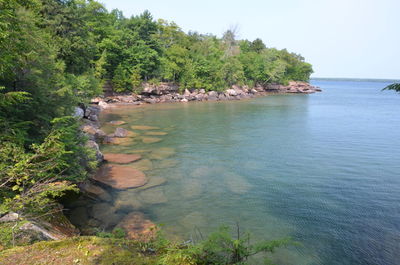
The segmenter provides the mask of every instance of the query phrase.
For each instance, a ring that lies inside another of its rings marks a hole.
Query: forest
[[[174,23],[160,19],[156,21],[148,11],[128,19],[118,10],[109,11],[97,1],[85,0],[0,0],[0,214],[11,211],[30,216],[42,215],[58,210],[57,199],[68,192],[77,191],[76,183],[84,179],[96,166],[94,154],[84,146],[86,139],[79,131],[79,122],[71,116],[75,106],[87,103],[91,98],[101,94],[104,82],[110,82],[116,92],[139,92],[143,83],[171,82],[183,89],[203,88],[207,91],[228,89],[233,84],[253,86],[274,83],[284,84],[291,80],[307,81],[313,69],[299,54],[267,47],[260,38],[252,41],[236,39],[235,30],[227,30],[222,37],[194,32],[185,33]]]

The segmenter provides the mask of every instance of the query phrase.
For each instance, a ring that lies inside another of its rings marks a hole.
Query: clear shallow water
[[[211,102],[180,104],[161,104],[118,109],[103,113],[102,122],[121,119],[129,123],[121,126],[130,130],[130,125],[145,125],[156,126],[169,135],[152,137],[162,138],[162,142],[147,144],[137,141],[127,146],[103,146],[103,151],[132,153],[139,152],[152,163],[152,168],[144,172],[151,177],[164,177],[168,182],[142,197],[141,209],[155,222],[163,224],[166,232],[186,239],[197,234],[198,229],[205,235],[222,224],[233,224],[238,221],[241,227],[250,231],[254,239],[292,237],[303,245],[279,251],[272,257],[277,264],[400,264],[400,95],[390,92],[380,92],[387,83],[336,81],[317,81],[312,82],[323,89],[322,93],[310,95],[279,95],[234,102]],[[115,207],[122,192],[115,192],[113,202]],[[122,191],[125,197],[136,190]]]

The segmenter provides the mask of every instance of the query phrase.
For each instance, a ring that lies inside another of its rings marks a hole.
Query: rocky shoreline
[[[124,228],[130,238],[141,238],[149,236],[149,229],[156,226],[140,211],[141,207],[137,205],[134,210],[120,221],[121,217],[117,214],[119,207],[125,208],[126,201],[119,202],[117,206],[111,206],[110,190],[118,190],[135,189],[139,193],[144,189],[150,189],[165,183],[165,179],[149,178],[138,168],[132,168],[129,164],[136,161],[143,161],[142,156],[138,154],[102,153],[99,148],[99,144],[123,145],[138,136],[134,132],[121,128],[127,123],[121,120],[108,122],[115,130],[111,133],[107,134],[100,128],[99,117],[101,111],[119,104],[134,105],[176,102],[212,101],[238,100],[273,94],[299,93],[308,94],[317,92],[321,90],[304,82],[290,82],[288,86],[276,85],[261,86],[250,89],[246,87],[235,86],[222,92],[198,90],[185,90],[183,94],[178,93],[178,87],[173,85],[164,83],[156,86],[146,85],[140,94],[126,94],[126,95],[107,93],[105,97],[93,99],[89,106],[82,108],[77,108],[75,112],[82,122],[81,130],[89,139],[86,145],[95,151],[97,160],[101,167],[86,181],[79,185],[84,198],[99,202],[89,211],[82,206],[72,210],[70,217],[72,222],[78,224],[84,220],[90,220],[92,229],[104,219],[108,219],[107,227],[114,226]],[[135,130],[148,130],[155,129],[150,126],[130,126]],[[140,204],[139,200],[134,201]],[[128,204],[129,208],[133,206]]]
[[[99,97],[92,100],[92,104],[97,104],[101,107],[106,107],[108,103],[125,103],[137,105],[144,104],[166,103],[177,102],[202,101],[220,101],[245,99],[272,94],[309,94],[317,92],[321,92],[321,89],[313,86],[306,82],[292,81],[287,85],[273,84],[261,85],[251,88],[247,86],[242,86],[234,85],[230,88],[224,91],[209,91],[207,92],[203,89],[186,89],[181,93],[179,93],[179,86],[169,83],[161,83],[157,85],[145,84],[141,93],[120,94],[116,94],[110,91],[106,94],[104,98]]]
[[[82,120],[81,130],[89,139],[86,146],[95,151],[97,160],[100,164],[104,159],[103,155],[100,151],[99,144],[106,143],[111,143],[117,139],[126,137],[127,132],[122,128],[117,128],[113,135],[108,135],[100,129],[99,116],[102,109],[106,109],[113,106],[113,104],[123,103],[131,105],[180,102],[201,101],[215,101],[238,100],[251,98],[273,94],[308,94],[322,92],[320,88],[313,86],[306,82],[295,81],[291,81],[287,86],[278,84],[268,84],[265,86],[257,86],[251,89],[246,86],[239,86],[235,85],[230,88],[222,92],[212,91],[207,92],[203,89],[195,89],[191,90],[185,89],[184,93],[180,94],[178,86],[168,83],[163,83],[156,85],[145,84],[143,90],[140,94],[130,93],[132,94],[116,94],[112,92],[106,92],[104,97],[98,97],[91,100],[91,105],[84,107],[76,107],[74,116]],[[123,124],[114,124],[116,126]]]
[[[103,154],[99,149],[99,144],[122,144],[132,136],[130,131],[120,127],[126,122],[120,121],[114,121],[115,131],[108,135],[100,128],[99,117],[101,110],[120,104],[134,105],[177,102],[238,100],[273,94],[279,94],[297,93],[308,94],[321,91],[320,89],[304,82],[290,82],[288,86],[270,84],[266,86],[258,86],[251,89],[245,86],[234,86],[222,92],[212,91],[207,92],[203,89],[186,90],[179,94],[179,88],[173,84],[164,83],[157,85],[146,84],[140,94],[123,94],[105,93],[105,97],[99,97],[92,100],[89,106],[76,107],[74,115],[81,121],[81,130],[88,138],[86,146],[94,150],[100,167],[98,171],[93,173],[87,181],[77,184],[82,193],[81,199],[100,202],[89,214],[95,220],[99,218],[113,219],[108,224],[125,229],[129,238],[140,239],[151,237],[155,226],[144,214],[136,209],[120,221],[115,222],[119,219],[106,209],[112,198],[108,189],[118,189],[135,188],[139,190],[148,187],[155,187],[165,183],[165,179],[148,179],[143,172],[128,167],[123,164],[142,159],[139,155],[113,154]],[[68,221],[62,213],[56,216],[64,220],[62,228],[55,224],[29,222],[20,228],[36,238],[47,240],[59,239],[79,235],[78,230],[72,225],[81,222],[80,218],[83,212],[89,212],[80,205],[71,212],[66,214],[69,219]],[[11,215],[11,220],[8,216],[1,217],[0,222],[8,222],[16,220],[20,217]],[[126,182],[125,174],[135,176],[130,181]],[[94,228],[100,222],[92,222]]]

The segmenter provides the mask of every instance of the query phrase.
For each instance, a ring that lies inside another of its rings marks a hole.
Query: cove
[[[109,189],[110,198],[101,202],[88,202],[82,227],[95,226],[110,230],[130,213],[137,210],[144,213],[153,223],[162,224],[167,235],[181,239],[195,238],[213,231],[221,225],[234,225],[237,221],[242,228],[251,232],[254,240],[291,237],[302,245],[280,250],[274,254],[273,261],[278,264],[397,264],[400,251],[400,193],[400,139],[398,135],[400,128],[400,99],[395,93],[379,91],[388,83],[380,82],[326,81],[313,81],[325,92],[311,95],[276,95],[240,101],[161,104],[112,108],[103,112],[100,117],[103,131],[110,134],[118,127],[128,130],[132,136],[113,144],[104,144],[101,148],[103,153],[140,154],[140,159],[124,165],[143,171],[148,179],[148,184],[132,189]]]

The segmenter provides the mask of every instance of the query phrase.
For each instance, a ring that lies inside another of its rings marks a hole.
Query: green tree
[[[131,81],[130,78],[130,74],[126,68],[121,64],[116,68],[114,75],[113,81],[114,89],[116,92],[125,92],[130,90],[130,85]]]
[[[244,74],[243,67],[241,63],[238,58],[234,57],[229,57],[224,63],[224,64],[221,70],[223,74],[223,78],[226,84],[229,86],[236,84],[242,85],[245,79]]]
[[[384,88],[383,90],[393,90],[397,92],[400,92],[400,83],[396,83],[389,85]]]
[[[256,53],[260,53],[266,49],[266,46],[261,39],[258,38],[256,39],[251,43],[249,48],[251,49],[249,50],[256,52]]]

